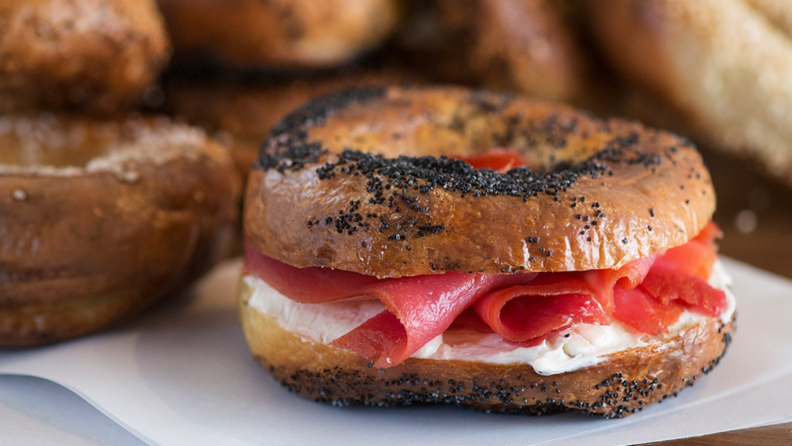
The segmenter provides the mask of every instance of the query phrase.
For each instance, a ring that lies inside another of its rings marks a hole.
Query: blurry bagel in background
[[[238,69],[274,69],[317,68],[339,66],[378,46],[397,26],[400,16],[400,2],[396,0],[277,0],[269,1],[247,0],[159,0],[178,58],[187,57],[204,58],[211,62]]]
[[[582,93],[588,67],[588,61],[573,32],[566,24],[567,3],[544,0],[434,0],[415,4],[408,25],[400,32],[397,46],[406,53],[408,58],[428,69],[438,71],[438,75],[447,82],[457,82],[499,90],[513,90],[535,97],[559,100],[573,100]]]
[[[243,178],[247,176],[253,163],[257,160],[260,145],[272,128],[290,112],[312,99],[336,90],[354,87],[424,83],[423,76],[386,62],[383,66],[360,69],[341,70],[336,72],[319,74],[307,78],[227,79],[173,78],[165,82],[163,111],[187,122],[201,127],[229,148],[232,157]]]
[[[36,117],[0,117],[0,230],[3,242],[0,251],[0,348],[40,345],[85,335],[105,328],[144,309],[162,297],[181,290],[231,252],[241,186],[227,153],[199,130],[157,119],[96,120],[40,114]]]
[[[154,0],[3,0],[0,4],[0,110],[4,112],[45,108],[67,108],[98,112],[112,112],[142,101],[144,94],[169,59],[170,46],[161,17]]]
[[[616,0],[607,2],[588,1],[593,30],[615,70],[647,94],[672,107],[672,123],[653,120],[656,111],[635,109],[622,111],[657,125],[665,124],[694,138],[715,149],[723,149],[755,160],[770,174],[792,185],[792,32],[792,2],[760,0],[700,0],[695,2],[679,0]]]
[[[792,35],[792,3],[782,0],[745,0],[749,5],[760,11],[771,24],[779,29],[789,36]]]

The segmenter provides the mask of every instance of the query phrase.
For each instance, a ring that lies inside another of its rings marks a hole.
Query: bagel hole
[[[523,166],[541,175],[556,173],[575,168],[597,154],[612,136],[601,132],[592,125],[582,128],[587,124],[574,115],[560,114],[537,115],[525,112],[526,107],[517,105],[506,111],[499,111],[503,106],[498,96],[465,102],[449,101],[427,93],[408,100],[397,97],[388,98],[382,102],[355,103],[328,116],[323,126],[310,127],[310,141],[319,141],[333,153],[349,149],[377,154],[389,159],[400,156],[417,157],[443,155],[450,158],[474,158],[482,156],[491,150],[501,148],[517,152],[524,162]],[[586,130],[585,136],[581,136],[582,130]]]

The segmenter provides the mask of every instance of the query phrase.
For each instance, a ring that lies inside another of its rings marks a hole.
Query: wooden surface
[[[792,423],[749,429],[742,430],[686,439],[657,443],[651,443],[652,446],[751,446],[761,445],[776,446],[792,444]]]
[[[718,199],[718,208],[714,218],[726,235],[720,242],[720,252],[725,255],[792,279],[792,188],[766,179],[747,167],[745,162],[711,152],[703,151],[707,164],[711,171]],[[652,445],[673,446],[691,445],[695,446],[792,445],[792,423],[723,433],[681,440],[658,443]]]

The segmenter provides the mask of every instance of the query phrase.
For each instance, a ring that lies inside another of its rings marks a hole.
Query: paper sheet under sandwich
[[[454,407],[428,406],[389,409],[367,408],[337,408],[304,400],[283,389],[250,355],[238,321],[235,296],[240,261],[224,263],[205,278],[192,295],[174,298],[131,322],[108,333],[45,348],[22,351],[0,351],[0,374],[32,375],[48,379],[69,388],[143,441],[167,445],[196,444],[341,444],[354,445],[387,444],[490,445],[521,444],[573,444],[602,445],[659,441],[768,424],[792,417],[792,386],[787,385],[792,375],[792,283],[737,262],[725,260],[726,267],[734,279],[734,291],[738,300],[737,332],[727,355],[716,369],[692,388],[623,420],[604,420],[574,413],[540,417],[484,414]]]

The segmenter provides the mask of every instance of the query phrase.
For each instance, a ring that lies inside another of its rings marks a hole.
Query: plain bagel
[[[446,82],[481,86],[497,90],[514,90],[533,97],[557,100],[574,100],[589,92],[583,86],[590,81],[589,64],[584,51],[576,41],[572,27],[567,25],[562,2],[543,0],[434,0],[418,4],[407,23],[397,35],[397,43],[408,60],[425,71],[428,67]]]
[[[376,88],[345,91],[316,100],[293,113],[274,129],[262,147],[261,159],[249,178],[244,222],[248,243],[260,253],[296,267],[322,266],[382,277],[411,276],[449,271],[495,273],[515,271],[537,272],[609,269],[689,241],[708,223],[714,210],[715,199],[709,176],[692,144],[674,135],[618,119],[600,120],[568,107],[506,95],[449,88]],[[493,147],[508,147],[523,153],[529,168],[514,169],[506,175],[475,170],[464,162],[441,156],[478,154]]]
[[[170,45],[161,16],[154,0],[5,0],[0,6],[3,19],[0,27],[0,112],[37,110],[46,107],[85,109],[100,113],[116,111],[143,100],[144,95],[170,57]]]
[[[3,117],[0,121],[0,209],[3,246],[0,252],[0,346],[24,346],[44,344],[80,336],[111,326],[115,321],[143,310],[168,292],[178,291],[228,253],[236,221],[240,182],[225,150],[208,140],[201,131],[162,120],[135,119],[99,122],[75,118],[44,115],[37,117]]]
[[[694,2],[682,0],[618,0],[609,2],[588,1],[593,30],[614,67],[631,82],[659,98],[673,110],[674,126],[687,132],[713,148],[726,150],[757,160],[766,171],[788,183],[792,180],[792,69],[792,3],[781,1],[751,0],[703,0]],[[638,116],[652,120],[656,117],[639,108]]]
[[[279,0],[273,1],[241,0],[230,2],[219,0],[206,0],[199,2],[188,0],[159,0],[177,53],[199,55],[221,64],[243,69],[315,67],[330,67],[348,63],[362,53],[375,47],[388,37],[399,21],[400,3],[394,0],[333,0],[317,2],[312,0]]]

